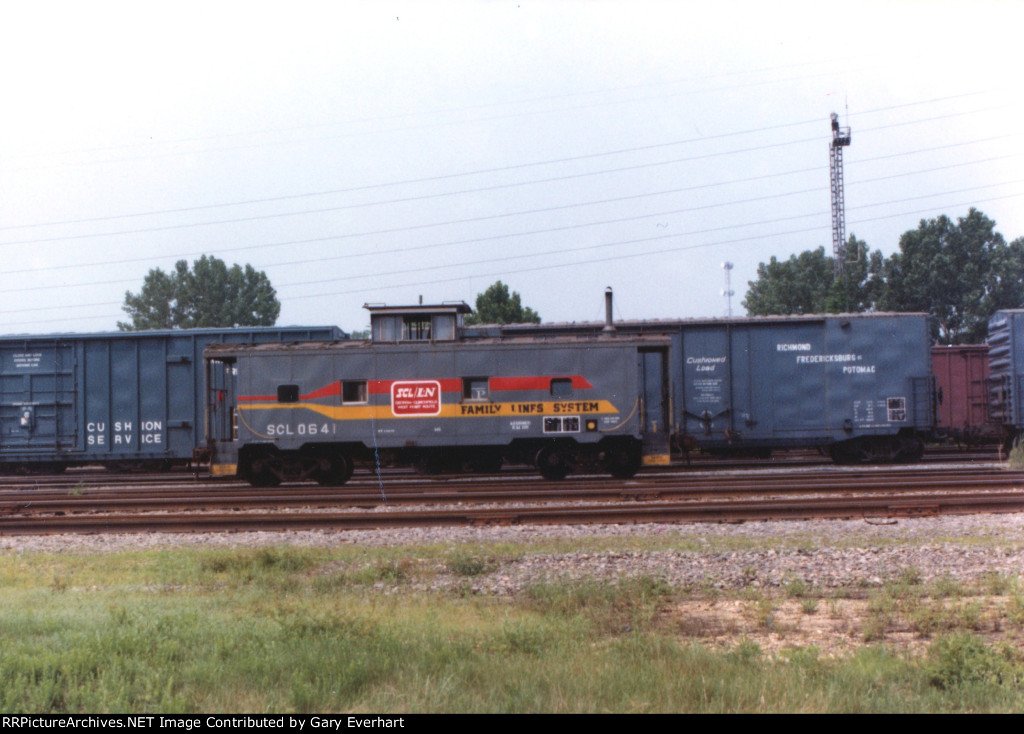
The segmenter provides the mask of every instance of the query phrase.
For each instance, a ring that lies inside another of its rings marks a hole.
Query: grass
[[[1013,443],[1008,455],[1008,463],[1011,468],[1016,469],[1024,469],[1024,444],[1022,444],[1021,439],[1017,438]]]
[[[911,569],[871,595],[875,642],[884,643],[895,625],[913,625],[928,641],[924,656],[903,655],[880,643],[834,658],[809,645],[770,652],[761,642],[740,635],[724,649],[701,642],[699,626],[675,610],[700,591],[675,588],[656,576],[554,581],[533,584],[512,598],[467,594],[462,584],[496,571],[525,552],[522,548],[438,546],[399,548],[184,550],[92,555],[0,555],[0,709],[4,712],[537,712],[884,712],[1021,711],[1024,664],[1014,647],[987,642],[979,633],[989,620],[976,595],[996,587],[1005,595],[1005,624],[1024,617],[1024,601],[1014,580],[989,576],[974,586],[947,578],[927,583]],[[829,616],[842,614],[841,602],[795,577],[777,589],[715,590],[710,601],[739,603],[758,636],[786,633],[778,621],[782,603],[799,605],[805,615],[815,614],[818,599],[828,601]],[[731,629],[714,625],[703,631],[713,636]],[[448,587],[433,583],[443,578],[456,581]]]

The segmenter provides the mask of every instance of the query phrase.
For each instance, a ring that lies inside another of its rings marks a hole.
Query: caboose
[[[668,463],[670,410],[668,368],[669,340],[663,336],[591,336],[566,335],[464,340],[463,318],[471,310],[464,302],[430,306],[369,306],[372,338],[367,341],[265,345],[212,345],[205,353],[207,389],[207,433],[212,475],[237,475],[256,485],[275,485],[283,481],[314,480],[322,484],[344,484],[358,463],[416,466],[424,471],[495,471],[505,463],[534,465],[547,479],[562,479],[572,470],[591,468],[629,478],[645,463]]]

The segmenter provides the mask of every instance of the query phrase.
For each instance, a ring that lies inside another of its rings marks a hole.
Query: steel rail
[[[895,474],[866,476],[836,472],[826,478],[797,476],[788,478],[740,477],[716,478],[712,481],[607,482],[596,484],[572,483],[514,486],[506,483],[496,487],[445,487],[417,485],[414,489],[396,490],[390,487],[386,495],[364,488],[311,489],[305,486],[256,491],[248,487],[197,489],[183,495],[179,487],[166,492],[144,494],[101,490],[74,495],[40,491],[0,497],[0,514],[39,514],[49,512],[145,511],[202,510],[245,507],[348,506],[370,507],[385,504],[516,502],[593,501],[677,499],[713,499],[727,496],[833,494],[838,492],[883,493],[946,490],[979,492],[1024,487],[1024,473],[1003,472],[965,478]]]
[[[1024,472],[978,471],[961,474],[909,472],[870,473],[839,471],[822,474],[768,475],[753,473],[700,477],[682,476],[625,481],[607,479],[558,483],[493,481],[469,483],[412,482],[389,487],[385,496],[373,485],[319,488],[308,485],[259,490],[239,484],[227,485],[216,483],[187,486],[174,485],[156,488],[100,488],[73,494],[51,490],[0,491],[0,514],[35,514],[51,512],[186,510],[249,507],[337,506],[342,505],[368,507],[382,504],[439,503],[522,502],[646,500],[679,498],[702,499],[750,495],[834,494],[838,492],[887,493],[898,491],[972,490],[981,492],[1024,486]]]
[[[945,514],[1006,513],[1024,511],[1024,491],[1011,493],[905,496],[882,498],[806,498],[765,502],[636,502],[581,506],[474,508],[444,510],[295,513],[230,513],[55,515],[0,519],[0,535],[69,533],[206,532],[251,530],[358,529],[467,525],[728,522],[762,520],[855,519],[915,517]]]
[[[190,483],[207,480],[209,476],[205,468],[197,470],[175,469],[157,473],[112,472],[98,467],[72,468],[64,473],[0,474],[0,490],[16,487],[34,486],[41,488],[57,488],[102,483],[111,486],[126,486],[144,484],[162,484],[171,482]],[[773,469],[785,470],[800,466],[836,467],[830,459],[809,451],[789,451],[769,459],[750,459],[742,460],[705,455],[701,455],[663,467],[646,467],[642,476],[654,476],[664,473]],[[939,448],[935,454],[925,454],[924,461],[968,464],[972,462],[993,462],[1001,458],[996,450],[968,453]],[[506,467],[500,473],[505,476],[536,477],[536,472],[528,467]],[[410,476],[412,469],[391,467],[383,471],[389,480],[395,477]],[[449,480],[456,477],[471,477],[471,475],[442,475],[431,477],[420,475],[421,479]],[[356,480],[378,481],[371,473],[364,470],[356,474]],[[927,463],[917,465],[928,471]],[[851,470],[864,467],[843,467]],[[887,465],[876,465],[883,469]]]
[[[624,484],[652,486],[685,482],[690,486],[698,486],[735,483],[742,476],[763,486],[786,485],[796,480],[807,482],[815,479],[824,482],[840,480],[882,478],[921,479],[989,476],[993,477],[1024,476],[1024,472],[1010,471],[1004,468],[987,465],[980,467],[975,466],[932,468],[907,467],[870,469],[860,468],[841,468],[796,472],[784,470],[752,470],[721,472],[665,472],[653,474],[641,474],[630,480],[620,480],[605,476],[591,475],[571,476],[561,483],[555,483],[532,476],[511,474],[487,475],[443,475],[434,477],[410,476],[389,480],[385,486],[386,492],[434,490],[439,487],[470,487],[475,490],[484,487],[526,487],[554,490],[561,486]],[[186,491],[219,492],[258,492],[277,491],[282,488],[255,490],[242,481],[224,479],[124,482],[112,483],[98,476],[91,483],[81,481],[72,486],[20,485],[4,487],[0,484],[0,499],[13,497],[70,496],[76,493],[94,495],[100,492],[113,494],[127,492],[156,494]],[[352,491],[379,491],[380,483],[376,477],[356,475],[347,485],[315,491],[339,490]],[[317,488],[313,482],[284,485],[289,490],[301,487]]]

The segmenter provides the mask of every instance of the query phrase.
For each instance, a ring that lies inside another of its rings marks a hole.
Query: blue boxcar
[[[204,442],[202,352],[208,345],[220,342],[248,343],[345,339],[345,333],[335,327],[258,327],[250,328],[72,334],[0,336],[0,470],[58,470],[68,466],[98,463],[114,468],[143,468],[188,463],[195,448]]]
[[[837,461],[918,459],[924,446],[921,437],[934,426],[933,382],[930,373],[930,340],[926,315],[873,315],[863,316],[768,318],[688,327],[682,331],[683,433],[705,448],[766,448],[809,446],[827,447]]]
[[[1024,341],[1024,310],[1015,309],[998,311],[988,321],[989,377],[988,403],[990,420],[1004,431],[1008,443],[1018,437],[1024,429]]]
[[[485,338],[569,334],[665,335],[672,340],[669,356],[671,432],[677,448],[697,447],[712,452],[765,453],[781,448],[818,447],[829,451],[838,462],[914,460],[923,452],[923,437],[931,431],[935,422],[934,383],[930,370],[929,322],[927,314],[845,314],[722,319],[490,326],[467,329],[469,337]]]

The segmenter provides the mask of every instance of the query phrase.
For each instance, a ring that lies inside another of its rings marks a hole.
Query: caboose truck
[[[213,475],[237,475],[256,485],[275,485],[283,481],[314,480],[322,484],[344,484],[357,462],[413,465],[425,471],[497,471],[503,462],[533,464],[547,479],[561,479],[574,469],[596,467],[619,477],[631,477],[643,463],[667,463],[669,450],[668,339],[662,336],[534,337],[463,340],[463,316],[471,311],[464,302],[437,306],[370,307],[372,340],[271,346],[213,346],[206,351],[207,425]]]

